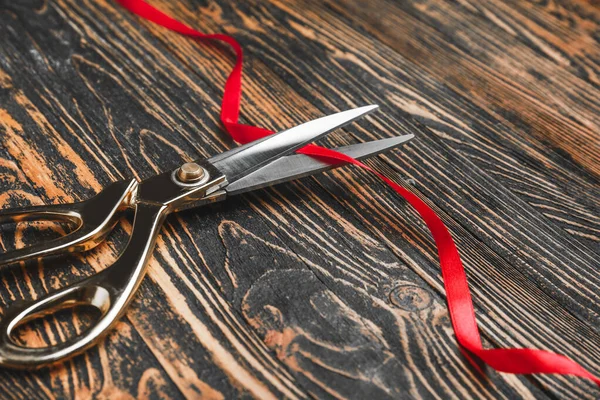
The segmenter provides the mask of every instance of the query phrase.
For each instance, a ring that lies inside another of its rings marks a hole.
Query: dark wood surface
[[[528,346],[559,351],[600,375],[600,133],[600,9],[595,1],[353,0],[151,0],[154,5],[202,31],[232,33],[246,49],[242,120],[278,130],[330,112],[374,102],[381,104],[381,112],[326,139],[325,145],[334,146],[410,133],[418,137],[408,145],[369,163],[418,194],[440,214],[455,238],[467,270],[485,346]],[[409,205],[370,175],[355,168],[343,169],[230,199],[224,203],[168,217],[147,276],[125,318],[99,346],[61,365],[35,372],[0,371],[0,398],[234,398],[599,398],[600,392],[590,381],[560,376],[514,376],[472,367],[460,353],[450,325],[435,248],[430,235]],[[219,45],[202,45],[134,17],[109,0],[0,0],[0,207],[69,202],[91,196],[116,179],[132,176],[142,179],[196,157],[213,155],[234,145],[217,122],[223,84],[232,63],[232,53]],[[86,255],[5,268],[0,279],[0,310],[19,299],[36,297],[102,269],[116,257],[131,227],[126,219],[111,241]],[[63,313],[20,330],[20,339],[39,346],[74,334],[87,324],[85,316]],[[0,248],[4,252],[61,233],[59,225],[2,226]]]

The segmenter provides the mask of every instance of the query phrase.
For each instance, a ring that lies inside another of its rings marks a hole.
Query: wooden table
[[[370,164],[415,192],[438,212],[453,234],[465,263],[485,346],[541,347],[568,355],[598,375],[600,371],[600,133],[600,8],[583,0],[534,1],[250,0],[151,0],[154,5],[202,31],[232,33],[247,50],[242,121],[278,130],[324,114],[377,101],[382,111],[324,141],[330,147],[414,132],[416,140]],[[433,239],[410,206],[372,176],[355,168],[344,169],[234,198],[225,203],[171,216],[162,232],[148,274],[129,312],[101,345],[66,363],[36,372],[0,371],[1,398],[95,397],[104,398],[254,397],[261,398],[345,397],[362,399],[415,397],[434,398],[599,398],[600,390],[586,380],[554,376],[514,376],[473,368],[459,352],[449,320]],[[112,181],[131,175],[142,179],[195,158],[213,155],[234,146],[217,121],[223,85],[234,57],[221,45],[202,45],[134,17],[110,0],[0,0],[0,207],[69,202],[88,198]],[[1,273],[0,309],[22,298],[34,298],[102,269],[116,257],[131,227],[126,220],[110,242],[87,255],[5,268]],[[37,346],[76,334],[90,320],[68,312],[21,328],[19,338]],[[0,247],[5,251],[60,234],[61,226],[3,226]]]

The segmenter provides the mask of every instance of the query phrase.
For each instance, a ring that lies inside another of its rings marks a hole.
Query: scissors
[[[159,231],[166,216],[172,212],[201,206],[223,200],[227,197],[307,176],[342,165],[333,165],[302,154],[293,154],[296,150],[377,109],[377,104],[349,110],[323,117],[230,150],[208,159],[183,164],[177,169],[157,175],[140,182],[135,179],[127,179],[112,183],[93,198],[73,204],[24,207],[0,212],[0,224],[12,222],[46,220],[74,223],[76,228],[73,232],[46,243],[41,243],[0,255],[0,266],[32,259],[40,259],[55,255],[89,250],[104,240],[118,222],[120,213],[126,209],[134,209],[133,229],[126,248],[112,265],[92,276],[33,301],[17,302],[7,309],[0,321],[0,366],[19,369],[36,369],[77,355],[94,345],[122,316],[144,277]],[[79,335],[58,344],[40,348],[20,345],[11,336],[17,326],[61,309],[82,305],[95,307],[100,315],[95,323]],[[406,135],[393,138],[346,146],[334,150],[358,159],[376,155],[412,139],[415,135]]]

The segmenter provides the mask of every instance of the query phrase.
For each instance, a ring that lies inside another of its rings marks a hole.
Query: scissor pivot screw
[[[204,168],[194,162],[189,162],[191,163],[186,163],[181,166],[177,171],[177,176],[178,180],[184,183],[189,183],[196,182],[200,180],[205,176],[206,172]]]

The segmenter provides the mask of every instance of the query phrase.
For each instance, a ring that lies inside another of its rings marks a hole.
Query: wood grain
[[[487,346],[533,346],[559,351],[600,372],[598,269],[600,226],[598,195],[598,12],[592,5],[576,2],[543,3],[461,2],[328,2],[280,0],[240,2],[155,1],[151,3],[202,31],[233,33],[247,50],[243,120],[279,130],[324,113],[377,101],[384,111],[324,141],[331,146],[414,132],[419,139],[371,164],[424,198],[447,223],[463,256],[475,299],[477,316]],[[0,397],[32,397],[264,398],[343,397],[597,398],[600,392],[588,382],[567,377],[521,377],[473,369],[458,350],[448,318],[433,241],[413,210],[374,178],[350,167],[169,217],[161,235],[149,273],[127,316],[98,348],[52,369],[27,373],[1,370]],[[0,0],[0,91],[2,208],[28,204],[68,202],[88,197],[115,179],[131,175],[141,179],[190,159],[215,154],[233,146],[217,122],[222,87],[233,55],[220,45],[202,45],[135,18],[110,1],[29,0],[16,3]],[[125,219],[110,243],[84,256],[4,269],[0,293],[2,308],[21,298],[32,298],[97,271],[116,257],[131,227]],[[21,339],[42,345],[80,330],[85,321],[68,313],[22,330]],[[41,231],[30,226],[2,227],[0,242],[3,252],[61,232],[52,224]]]

